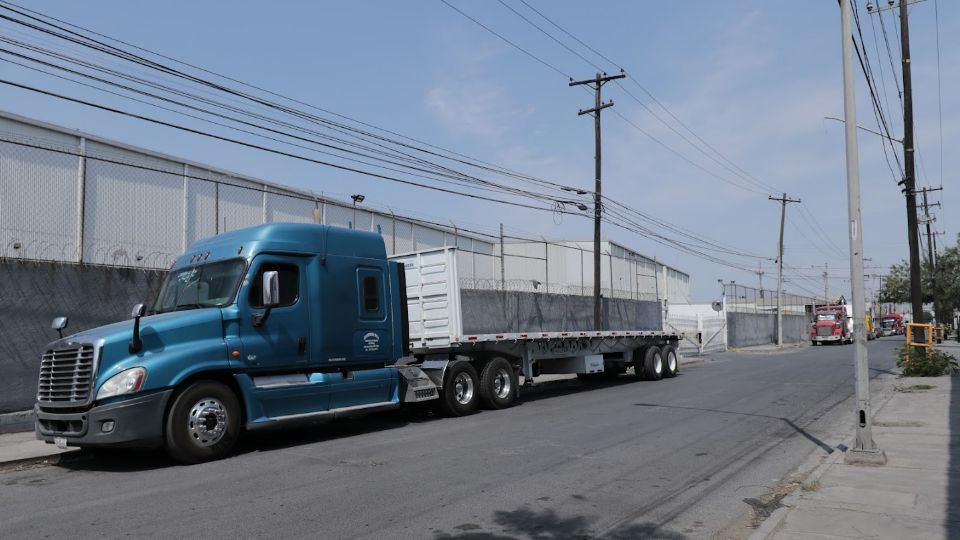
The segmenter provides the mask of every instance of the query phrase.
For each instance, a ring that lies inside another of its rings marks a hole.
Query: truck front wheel
[[[219,459],[227,456],[232,450],[240,432],[240,409],[238,399],[232,390],[222,383],[211,381],[197,381],[185,387],[176,397],[167,415],[165,429],[165,445],[167,453],[175,460],[190,464]]]
[[[479,388],[480,398],[484,406],[491,409],[502,409],[510,406],[514,401],[518,384],[518,377],[515,370],[506,359],[497,357],[487,362],[481,371],[479,379]]]
[[[450,364],[444,376],[441,400],[439,400],[440,412],[448,416],[462,416],[474,413],[478,409],[479,393],[479,382],[477,372],[470,363],[463,361]]]

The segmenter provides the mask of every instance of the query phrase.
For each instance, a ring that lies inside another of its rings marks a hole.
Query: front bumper
[[[813,336],[811,340],[818,342],[830,342],[839,341],[844,337],[840,335],[833,335],[831,336]]]
[[[41,409],[38,403],[35,407],[37,438],[53,444],[55,438],[60,437],[64,438],[68,446],[89,447],[108,446],[159,447],[163,441],[163,419],[167,404],[174,390],[170,389],[108,404],[95,406],[85,412],[58,412],[54,409]],[[113,422],[113,427],[108,431],[104,430],[105,423],[109,428],[109,422]]]

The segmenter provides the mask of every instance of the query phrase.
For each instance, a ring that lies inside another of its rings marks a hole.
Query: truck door
[[[305,278],[305,260],[297,258],[262,255],[255,258],[248,272],[246,293],[237,298],[240,315],[240,334],[244,353],[240,363],[250,370],[259,371],[275,371],[306,366],[310,358],[310,313],[307,290],[308,284]],[[280,286],[280,304],[270,310],[268,318],[259,326],[254,325],[254,316],[264,313],[262,298],[262,276],[265,271],[278,271]]]
[[[349,353],[346,363],[357,368],[346,370],[340,380],[335,380],[331,388],[331,409],[381,402],[390,400],[391,380],[389,371],[383,368],[391,358],[393,338],[389,321],[386,294],[385,267],[361,264],[355,267],[352,277],[353,300],[348,308],[339,315],[344,319],[351,316],[352,329],[340,338],[346,340]]]

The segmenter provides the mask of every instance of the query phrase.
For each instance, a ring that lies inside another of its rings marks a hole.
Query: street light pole
[[[365,198],[365,196],[361,194],[354,194],[350,196],[353,201],[353,219],[351,223],[351,228],[355,229],[357,228],[356,223],[356,208],[357,204],[363,202]]]
[[[854,336],[855,382],[857,403],[856,420],[857,431],[854,446],[845,453],[845,462],[849,464],[886,464],[886,454],[877,447],[872,437],[872,429],[865,324],[865,306],[863,268],[863,249],[860,203],[859,159],[857,143],[855,101],[855,80],[853,74],[851,15],[852,16],[851,0],[840,0],[842,49],[846,166],[848,201],[849,238]]]

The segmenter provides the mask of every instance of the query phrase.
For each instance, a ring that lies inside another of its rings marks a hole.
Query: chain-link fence
[[[746,313],[777,313],[778,296],[776,291],[755,288],[731,283],[723,285],[727,311]],[[784,292],[782,296],[783,313],[792,314],[811,314],[818,300],[812,297],[791,294]]]

